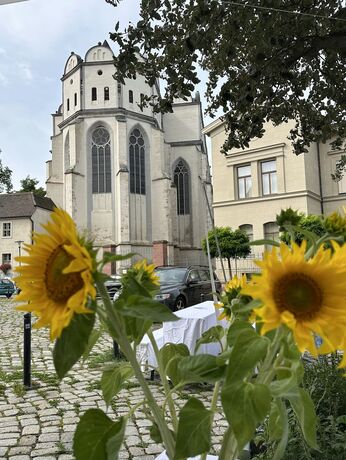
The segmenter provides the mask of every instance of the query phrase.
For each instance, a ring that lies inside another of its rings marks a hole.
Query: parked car
[[[212,300],[212,288],[209,270],[208,266],[200,266],[194,265],[189,267],[175,266],[161,266],[156,268],[155,272],[158,276],[160,280],[160,291],[155,299],[166,305],[174,311],[197,304],[206,300]],[[214,272],[215,288],[217,293],[221,293],[221,284]]]
[[[7,279],[0,279],[0,295],[4,295],[8,298],[9,298],[14,294],[17,292],[16,286],[15,285],[11,280]]]
[[[105,282],[105,286],[111,299],[114,299],[114,296],[120,291],[121,287],[121,281],[120,283],[121,276],[117,275],[113,275],[112,278],[113,279],[110,279]]]

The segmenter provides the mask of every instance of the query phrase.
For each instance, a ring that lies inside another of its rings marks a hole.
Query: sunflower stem
[[[173,458],[174,454],[174,438],[165,421],[164,416],[160,408],[156,402],[152,393],[144,377],[137,361],[135,352],[133,350],[126,334],[122,327],[123,322],[121,317],[114,306],[102,281],[101,281],[96,278],[96,284],[102,299],[104,306],[106,310],[107,318],[104,318],[111,332],[113,331],[113,339],[117,340],[124,354],[133,367],[134,373],[142,389],[148,404],[152,411],[161,434],[163,442],[169,458]]]
[[[150,329],[147,333],[153,348],[156,358],[158,365],[158,369],[161,381],[163,384],[164,389],[172,421],[175,433],[178,428],[178,420],[172,396],[170,392],[170,388],[167,380],[165,370],[161,358],[157,344],[153,334]]]
[[[273,369],[273,359],[275,358],[280,347],[280,343],[284,332],[282,326],[276,329],[274,338],[271,344],[268,348],[267,354],[262,365],[260,366],[258,375],[257,380],[258,383],[263,383],[267,384],[270,383],[275,373]]]
[[[226,432],[224,436],[222,445],[221,450],[219,456],[219,460],[236,460],[238,455],[238,447],[236,439],[234,433],[230,427],[229,427]]]

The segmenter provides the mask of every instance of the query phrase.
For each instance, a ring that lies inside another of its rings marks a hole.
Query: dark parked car
[[[121,281],[120,283],[121,276],[117,275],[113,275],[112,278],[113,279],[110,279],[105,282],[105,286],[111,299],[113,299],[115,294],[121,289]]]
[[[0,279],[0,295],[4,295],[8,298],[9,298],[14,294],[17,292],[16,286],[15,285],[11,280],[7,279]]]
[[[206,300],[212,300],[212,288],[209,270],[207,266],[195,266],[188,267],[170,266],[161,266],[156,268],[155,272],[158,276],[160,280],[160,292],[155,299],[170,307],[173,311],[197,304]],[[214,272],[215,288],[217,293],[221,293],[221,284]]]

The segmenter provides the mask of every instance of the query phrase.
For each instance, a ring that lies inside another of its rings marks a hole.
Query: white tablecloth
[[[213,301],[206,301],[197,305],[175,312],[175,313],[180,319],[177,321],[163,323],[163,338],[164,344],[169,343],[183,343],[188,347],[190,354],[194,354],[195,346],[197,341],[205,331],[218,324],[222,324],[217,319],[218,312],[216,313]],[[220,352],[220,346],[218,343],[202,344],[196,353],[206,353],[216,355]]]
[[[163,323],[163,328],[155,331],[154,335],[159,348],[168,343],[178,344],[183,343],[188,347],[191,355],[193,355],[197,341],[202,335],[206,331],[212,327],[220,324],[226,327],[226,321],[218,321],[217,317],[220,312],[216,312],[213,301],[207,301],[182,310],[175,312],[175,315],[181,319],[170,322]],[[157,367],[156,358],[148,337],[146,334],[137,349],[137,359],[143,367],[148,366],[151,368]],[[202,344],[198,349],[197,354],[205,353],[215,355],[220,354],[220,345],[217,343]]]

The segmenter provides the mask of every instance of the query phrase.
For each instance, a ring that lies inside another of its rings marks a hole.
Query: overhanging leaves
[[[122,389],[122,385],[135,374],[130,363],[125,362],[118,364],[118,363],[104,371],[101,380],[101,386],[103,397],[107,405],[109,405],[113,397]]]
[[[127,316],[143,319],[162,322],[169,321],[174,321],[178,319],[167,306],[164,305],[151,298],[139,295],[130,295],[125,298],[120,300],[117,302],[118,310],[122,315]]]
[[[54,365],[58,376],[61,380],[83,354],[88,345],[89,337],[93,328],[95,320],[95,314],[75,314],[73,317],[71,322],[68,327],[64,328],[60,337],[55,342],[53,353],[53,357]]]

